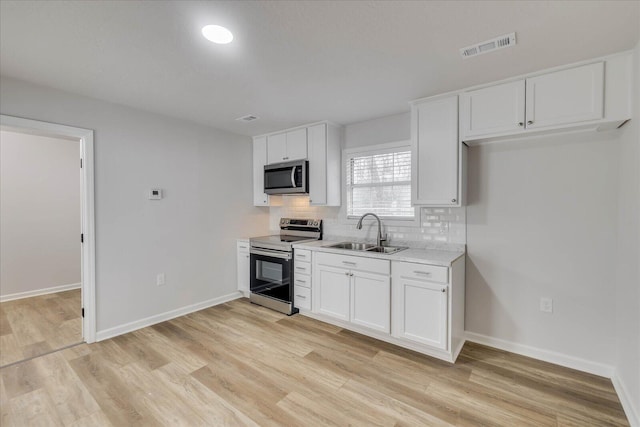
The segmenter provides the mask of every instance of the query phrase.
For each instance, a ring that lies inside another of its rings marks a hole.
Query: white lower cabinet
[[[300,310],[306,311],[310,311],[312,307],[312,303],[311,286],[312,282],[311,273],[311,267],[312,253],[308,250],[294,249],[294,257],[293,300],[294,306]]]
[[[390,277],[386,275],[373,274],[355,271],[351,273],[351,312],[350,321],[355,324],[382,332],[390,333]]]
[[[237,289],[246,297],[248,297],[250,292],[250,264],[249,241],[248,239],[239,239],[237,242],[237,277],[238,285]]]
[[[314,311],[318,313],[333,317],[340,320],[348,321],[350,317],[350,277],[347,270],[320,264],[316,268],[314,276],[314,294],[313,299]]]
[[[450,266],[432,265],[419,262],[392,261],[381,259],[314,251],[312,267],[313,286],[311,290],[311,311],[304,314],[379,339],[454,363],[464,343],[465,256],[453,260]],[[302,292],[302,297],[307,296],[296,282],[295,293]]]
[[[343,256],[334,254],[318,253],[314,258],[314,297],[314,312],[370,329],[386,333],[390,333],[390,262],[385,260],[368,259],[363,257]]]
[[[448,350],[447,330],[448,316],[448,286],[429,282],[408,279],[398,275],[394,275],[393,284],[393,329],[392,333],[394,337],[400,338],[427,345],[443,350]]]

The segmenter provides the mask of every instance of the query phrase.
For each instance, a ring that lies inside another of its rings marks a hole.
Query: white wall
[[[634,406],[636,425],[640,425],[640,43],[636,46],[634,66],[635,100],[633,119],[622,129],[622,136],[619,142],[619,184],[617,245],[617,263],[616,267],[617,277],[615,314],[617,318],[616,327],[617,340],[616,345],[617,352],[615,362],[617,376],[629,399],[629,404]]]
[[[617,178],[619,130],[606,133],[586,133],[567,135],[557,135],[525,141],[512,141],[469,148],[467,227],[467,285],[466,330],[488,336],[603,364],[612,364],[615,359],[615,282],[618,182]],[[539,297],[551,297],[554,304],[554,314],[539,312]]]
[[[252,206],[251,157],[250,139],[196,124],[37,86],[13,79],[1,78],[0,83],[0,113],[95,130],[96,259],[97,326],[98,332],[154,315],[233,293],[237,286],[235,268],[235,239],[241,236],[261,234],[268,229],[268,214]],[[153,187],[163,188],[166,197],[160,201],[147,200],[147,190]],[[155,275],[160,272],[166,273],[166,285],[157,288]]]
[[[79,141],[61,139],[4,131],[0,132],[0,297],[65,285],[80,284],[80,206]]]

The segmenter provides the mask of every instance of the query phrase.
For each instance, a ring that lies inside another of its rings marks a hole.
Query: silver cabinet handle
[[[295,279],[296,283],[307,283],[303,280],[297,279],[296,280]]]
[[[420,274],[429,275],[433,274],[431,272],[421,271],[412,271],[416,274]]]
[[[296,270],[306,270],[306,268],[304,267],[298,267],[300,266],[296,267]]]
[[[455,198],[451,200],[453,203],[456,203],[457,199],[456,200]]]
[[[530,125],[534,123],[534,122],[530,120],[531,121],[527,121],[527,125]]]
[[[298,295],[296,295],[297,298],[306,299],[306,296]]]
[[[350,265],[354,265],[352,266],[358,265],[354,262],[346,261],[342,261],[343,264]]]
[[[306,258],[306,255],[300,254],[296,254],[296,257],[301,258]]]
[[[445,291],[446,293],[446,289],[444,288],[440,291],[444,293]]]
[[[345,272],[345,276],[346,274],[348,277],[349,273],[350,272]]]
[[[525,124],[523,122],[519,122],[518,125],[519,126],[521,127]]]
[[[352,273],[349,274],[352,278],[354,274]]]

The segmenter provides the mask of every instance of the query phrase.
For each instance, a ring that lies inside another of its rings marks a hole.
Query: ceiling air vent
[[[245,122],[250,122],[259,119],[259,117],[254,115],[245,115],[247,116],[240,117],[234,120]]]
[[[466,58],[482,54],[496,50],[512,46],[516,44],[516,32],[501,36],[473,45],[460,49],[460,53],[463,58]]]

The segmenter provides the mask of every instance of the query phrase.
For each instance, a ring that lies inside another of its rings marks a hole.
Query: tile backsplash
[[[435,248],[447,250],[464,250],[466,242],[466,208],[428,208],[419,208],[420,216],[420,224],[402,225],[386,225],[383,219],[383,232],[388,233],[388,244],[393,245],[403,245],[419,248]],[[279,221],[280,217],[299,218],[319,218],[324,220],[324,234],[326,239],[346,239],[360,241],[376,241],[377,224],[370,216],[361,230],[356,229],[356,221],[347,219],[342,207],[315,207],[309,205],[309,198],[305,196],[282,196],[282,206],[271,206],[270,211],[270,230],[279,231]]]

